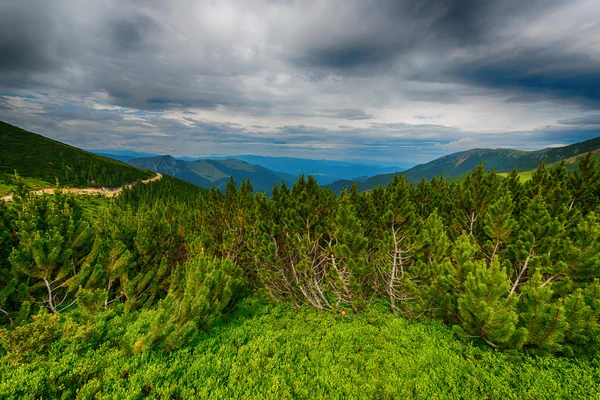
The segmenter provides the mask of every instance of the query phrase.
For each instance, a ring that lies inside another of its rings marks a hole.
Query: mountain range
[[[232,157],[253,164],[257,164],[275,171],[279,171],[285,173],[295,176],[304,175],[313,175],[319,184],[324,185],[334,182],[341,179],[356,179],[360,177],[399,172],[412,166],[400,163],[395,166],[385,166],[381,165],[332,160],[317,160],[300,158],[282,157],[270,157],[254,155],[239,155]]]
[[[280,172],[276,172],[262,166],[231,158],[223,160],[206,160],[188,161],[178,160],[171,156],[159,156],[129,159],[128,163],[133,166],[158,172],[176,177],[194,184],[200,187],[209,189],[213,186],[224,190],[231,177],[239,184],[242,180],[250,179],[255,192],[264,191],[270,193],[274,184],[284,181],[289,184],[296,182],[297,176]]]
[[[256,155],[237,155],[235,156],[218,156],[207,158],[198,158],[183,156],[173,158],[178,161],[221,160],[235,159],[264,167],[271,170],[295,176],[304,175],[313,175],[322,186],[343,179],[355,180],[361,177],[369,177],[374,175],[400,172],[412,166],[400,163],[396,165],[380,165],[373,163],[362,163],[332,160],[317,160],[301,158],[260,156]],[[102,150],[89,150],[93,153],[125,162],[135,158],[159,157],[159,154],[142,153],[134,151],[101,149]]]
[[[379,185],[387,185],[400,168],[336,161],[245,155],[234,158],[187,161],[168,156],[139,157],[150,154],[123,150],[94,150],[107,156],[91,153],[16,127],[0,121],[0,190],[10,191],[15,170],[23,177],[34,179],[37,186],[54,185],[57,179],[61,185],[76,187],[101,186],[115,186],[152,176],[149,170],[180,178],[203,188],[217,187],[224,189],[231,176],[238,184],[244,179],[250,179],[255,190],[270,193],[274,184],[284,181],[292,185],[300,174],[314,174],[322,185],[335,177],[347,177],[327,184],[335,193],[356,183],[360,190],[369,190]],[[450,154],[400,172],[411,182],[444,174],[447,179],[458,179],[482,162],[487,170],[494,169],[500,173],[507,172],[516,167],[522,172],[534,170],[543,159],[550,165],[565,159],[568,164],[575,164],[578,157],[593,151],[600,158],[600,137],[585,141],[562,147],[530,151],[507,149],[474,149]],[[124,163],[118,159],[129,161]]]
[[[494,169],[498,172],[507,172],[516,167],[520,172],[534,170],[545,159],[548,165],[565,159],[567,163],[575,163],[578,157],[591,152],[596,153],[600,152],[600,137],[585,141],[562,147],[550,148],[534,151],[528,151],[509,149],[473,149],[447,155],[424,164],[420,164],[402,172],[407,180],[414,183],[423,178],[429,179],[435,176],[439,176],[443,173],[445,177],[450,179],[457,178],[472,170],[482,161],[487,170]],[[350,187],[355,182],[360,190],[369,190],[380,185],[386,186],[394,177],[394,173],[376,175],[364,180],[340,180],[328,185],[335,192],[339,193],[342,189]]]

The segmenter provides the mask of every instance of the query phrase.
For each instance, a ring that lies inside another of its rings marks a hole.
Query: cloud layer
[[[528,149],[580,141],[600,134],[600,9],[597,0],[502,0],[491,2],[472,0],[376,1],[359,0],[141,1],[30,0],[0,3],[0,119],[84,148],[132,149],[189,156],[221,155],[242,153],[372,161],[403,164],[423,162],[449,152],[472,147],[514,147]]]

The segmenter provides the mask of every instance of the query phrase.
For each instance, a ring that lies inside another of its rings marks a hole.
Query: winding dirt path
[[[114,197],[121,193],[124,188],[129,188],[136,184],[132,183],[116,188],[112,189],[104,188],[60,188],[62,191],[70,193],[82,195],[87,194],[98,194],[103,195],[107,197]],[[50,188],[46,188],[33,191],[34,194],[53,193],[56,188],[52,187]],[[157,173],[155,177],[140,181],[144,184],[154,181],[161,180],[163,176],[161,173]],[[11,193],[0,198],[0,200],[7,201],[12,201],[13,197]]]

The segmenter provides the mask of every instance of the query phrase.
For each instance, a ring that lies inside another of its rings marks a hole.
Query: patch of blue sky
[[[109,113],[124,114],[129,115],[142,116],[155,115],[159,113],[152,113],[147,111],[131,109],[129,108],[100,108],[100,109],[93,110],[95,111]]]
[[[81,107],[74,105],[68,104],[63,105],[59,106],[59,109],[65,111],[77,111],[81,109]]]
[[[0,93],[1,96],[9,97],[13,97],[31,99],[35,99],[37,98],[33,95],[26,94],[10,93]]]

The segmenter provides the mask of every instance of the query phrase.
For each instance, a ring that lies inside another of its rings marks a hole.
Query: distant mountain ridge
[[[330,160],[317,160],[300,158],[284,157],[271,157],[252,155],[240,155],[231,157],[253,164],[257,164],[269,169],[286,173],[294,176],[305,175],[313,175],[320,185],[325,185],[334,182],[340,179],[355,179],[358,177],[371,176],[382,174],[399,172],[405,170],[409,165],[388,166],[344,161]]]
[[[545,159],[547,163],[551,164],[565,159],[569,162],[576,162],[577,158],[590,152],[600,152],[600,137],[562,147],[530,151],[507,149],[473,149],[447,155],[424,164],[421,164],[402,172],[406,179],[411,182],[416,182],[423,178],[429,179],[435,176],[439,176],[443,173],[446,178],[453,178],[458,177],[474,169],[481,161],[487,169],[494,169],[498,172],[507,172],[517,167],[519,171],[527,171],[537,168],[540,162]],[[380,185],[386,185],[393,179],[394,173],[376,175],[362,182],[355,182],[360,190],[369,190]],[[349,180],[341,180],[328,185],[333,191],[338,192],[345,188],[349,188],[355,181]]]
[[[208,189],[214,186],[224,190],[232,176],[238,185],[245,179],[250,179],[256,193],[262,190],[270,194],[274,184],[284,181],[289,184],[293,184],[298,177],[289,174],[273,171],[262,166],[231,158],[223,160],[217,160],[203,159],[195,161],[176,160],[172,155],[151,157],[135,158],[128,161],[130,165],[146,169],[176,177],[194,184],[200,187]]]
[[[276,157],[252,155],[235,155],[237,156],[213,157],[172,157],[176,160],[192,162],[202,160],[220,160],[235,159],[262,166],[273,171],[282,172],[293,176],[306,175],[313,175],[322,186],[342,179],[350,179],[355,180],[359,177],[368,177],[381,174],[400,172],[413,165],[401,164],[394,166],[332,160],[318,160],[288,157]],[[89,150],[93,153],[125,162],[135,158],[144,158],[155,157],[160,155],[124,150]]]

